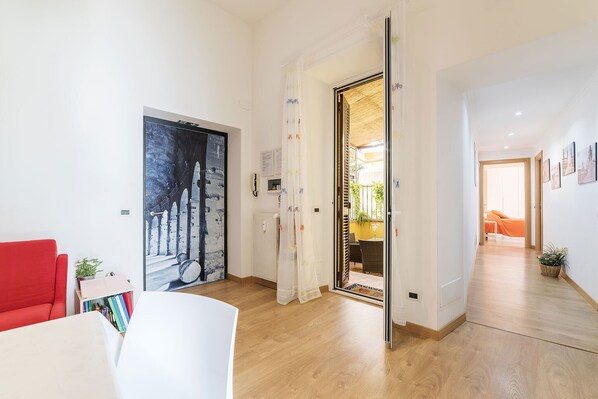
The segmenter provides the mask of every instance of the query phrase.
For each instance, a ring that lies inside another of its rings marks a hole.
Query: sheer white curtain
[[[300,60],[287,66],[283,109],[281,191],[280,212],[280,241],[277,286],[277,301],[281,304],[287,304],[297,298],[302,303],[321,296],[315,267],[313,247],[313,227],[308,206],[307,196],[311,195],[308,185],[307,166],[308,158],[306,140],[309,133],[305,131],[305,124],[302,120],[302,84],[303,62]]]
[[[393,230],[390,238],[392,247],[393,272],[392,291],[392,315],[393,321],[401,325],[406,325],[406,310],[404,302],[404,292],[402,283],[401,266],[399,262],[399,219],[400,215],[399,198],[400,181],[399,154],[400,141],[403,125],[403,102],[402,98],[404,77],[403,48],[405,37],[405,25],[404,2],[400,1],[391,10],[391,36],[390,40],[391,52],[391,69],[390,74],[391,82],[391,115],[392,137],[392,178],[393,183],[392,192],[392,224]]]

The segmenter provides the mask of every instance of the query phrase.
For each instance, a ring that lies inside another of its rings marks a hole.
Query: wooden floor
[[[572,287],[564,280],[541,276],[534,250],[506,244],[501,245],[489,240],[484,247],[479,247],[470,286],[466,315],[468,321],[593,352],[598,354],[598,312]]]
[[[598,398],[598,355],[591,353],[467,322],[439,342],[416,337],[394,330],[394,349],[388,350],[382,341],[382,311],[380,307],[328,292],[320,298],[303,305],[294,302],[285,306],[276,304],[276,291],[259,285],[223,281],[186,290],[228,302],[240,309],[235,352],[234,398],[494,398]]]

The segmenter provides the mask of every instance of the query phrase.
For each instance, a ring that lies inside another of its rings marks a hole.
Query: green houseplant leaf
[[[103,262],[100,260],[95,258],[91,259],[85,258],[79,260],[75,263],[76,269],[75,273],[77,278],[91,277],[95,275],[103,270],[98,270],[98,268]]]
[[[565,259],[568,251],[566,247],[562,248],[556,247],[554,244],[550,243],[545,246],[542,254],[537,257],[541,264],[548,266],[561,266],[565,264]]]

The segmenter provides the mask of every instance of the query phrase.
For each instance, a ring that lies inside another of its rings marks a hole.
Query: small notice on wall
[[[265,151],[261,152],[261,175],[264,176],[272,176],[274,173],[274,166],[273,151],[269,150],[271,151]]]
[[[278,148],[273,150],[263,151],[261,153],[261,176],[273,176],[281,174],[282,162],[282,148]]]

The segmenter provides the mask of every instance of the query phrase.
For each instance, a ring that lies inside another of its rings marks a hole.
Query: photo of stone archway
[[[226,275],[226,157],[227,142],[225,134],[201,128],[192,124],[168,121],[146,116],[144,120],[145,167],[144,176],[144,289],[151,291],[170,291],[224,279]]]

